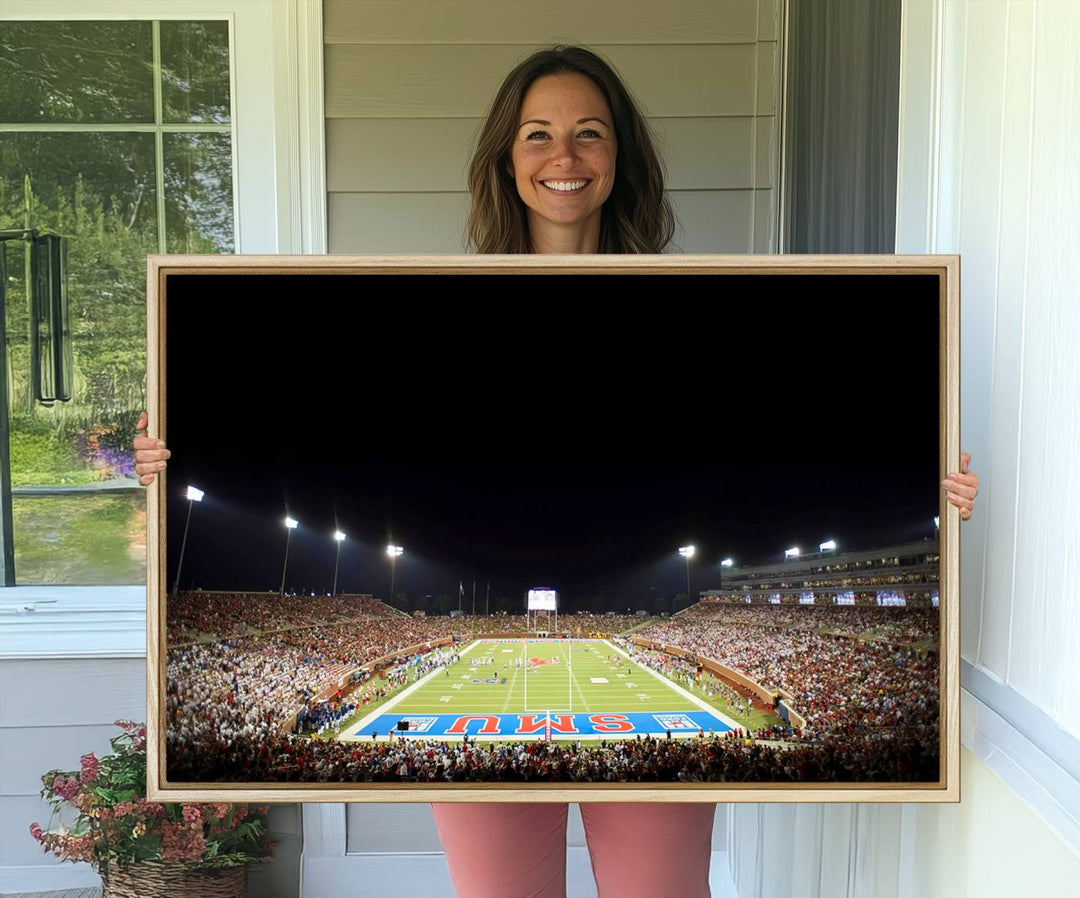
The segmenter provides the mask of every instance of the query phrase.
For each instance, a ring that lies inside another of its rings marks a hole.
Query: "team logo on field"
[[[439,718],[435,717],[411,717],[406,717],[400,718],[408,723],[409,732],[425,732],[429,731]]]
[[[684,714],[672,713],[674,714],[665,714],[653,715],[654,719],[659,723],[662,728],[666,730],[689,729],[696,730],[700,729],[699,725],[691,718]]]

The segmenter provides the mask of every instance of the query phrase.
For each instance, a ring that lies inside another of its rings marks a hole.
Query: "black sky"
[[[936,278],[921,276],[316,275],[312,276],[170,276],[168,288],[167,384],[169,584],[175,573],[190,481],[208,493],[193,514],[181,582],[211,588],[278,589],[284,556],[286,512],[301,522],[290,546],[288,588],[331,589],[335,525],[348,534],[340,555],[339,590],[389,593],[388,539],[405,546],[397,581],[410,594],[471,592],[472,579],[517,596],[530,586],[551,585],[572,605],[576,596],[603,587],[633,604],[652,587],[668,593],[685,591],[685,568],[675,549],[691,541],[699,548],[692,569],[694,591],[716,585],[717,561],[728,554],[745,565],[779,558],[791,544],[808,550],[829,537],[850,548],[929,536],[938,506],[938,291]]]

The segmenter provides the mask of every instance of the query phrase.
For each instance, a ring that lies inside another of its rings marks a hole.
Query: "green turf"
[[[461,648],[462,660],[441,671],[393,706],[392,713],[508,713],[554,711],[586,713],[612,712],[616,713],[680,711],[701,709],[674,689],[670,680],[636,664],[606,641],[575,642],[572,669],[568,657],[569,646],[564,642],[533,641],[527,645],[529,658],[551,659],[558,656],[560,663],[540,665],[538,672],[529,668],[527,685],[525,670],[512,666],[515,659],[524,657],[525,645],[520,639],[501,643],[497,641],[477,641]],[[743,728],[756,729],[782,721],[776,714],[752,709],[747,716],[717,696],[709,697],[705,690],[709,677],[704,677],[701,685],[677,684]],[[371,702],[322,738],[333,739],[395,699],[410,683],[377,702]],[[494,658],[495,664],[472,667],[472,658]],[[497,676],[507,682],[494,685],[471,682]],[[608,679],[607,683],[592,683],[593,678]]]
[[[784,724],[783,719],[773,712],[751,708],[748,714],[744,713],[741,706],[737,708],[731,705],[719,695],[709,696],[704,688],[712,678],[708,673],[698,684],[691,687],[684,682],[679,684],[685,689],[708,704],[716,708],[723,714],[743,728],[751,730],[756,730],[779,723]]]
[[[556,711],[587,713],[608,712],[653,712],[691,710],[699,707],[677,692],[667,679],[660,679],[632,662],[606,642],[594,641],[574,642],[572,662],[567,642],[516,642],[478,641],[462,650],[462,660],[432,678],[394,706],[393,713],[510,713]],[[516,668],[513,661],[525,658],[526,649],[530,659],[560,660],[533,668]],[[493,665],[472,667],[471,659],[493,658]],[[507,681],[494,685],[471,682],[496,676]],[[596,684],[593,679],[608,680]]]

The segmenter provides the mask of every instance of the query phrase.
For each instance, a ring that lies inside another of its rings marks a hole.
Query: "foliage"
[[[72,772],[50,771],[42,777],[42,797],[53,807],[53,822],[63,810],[77,811],[74,823],[46,831],[36,822],[30,825],[31,834],[44,848],[62,860],[90,862],[98,871],[107,873],[112,864],[124,868],[137,863],[179,862],[202,868],[227,867],[268,860],[274,847],[267,837],[266,808],[252,808],[243,804],[166,804],[146,801],[146,726],[126,721],[115,722],[124,732],[110,741],[114,752],[98,759],[93,753],[81,756],[81,770]]]
[[[146,403],[145,258],[152,252],[228,252],[233,250],[232,154],[230,133],[176,132],[164,134],[164,194],[160,194],[154,134],[93,129],[97,124],[154,123],[153,27],[149,21],[7,22],[0,37],[0,120],[16,127],[0,135],[0,231],[32,228],[66,237],[70,326],[75,374],[73,401],[45,408],[31,395],[29,321],[25,283],[25,247],[20,240],[0,244],[6,257],[5,310],[12,430],[32,432],[35,420],[49,423],[57,459],[41,458],[45,443],[33,439],[23,446],[21,483],[68,483],[128,476],[134,422]],[[173,125],[216,123],[227,127],[230,120],[229,43],[227,22],[160,22],[163,121]],[[88,125],[88,131],[19,131],[59,123]]]
[[[15,496],[12,503],[16,569],[21,583],[111,584],[116,585],[146,583],[145,492],[136,488],[118,492],[73,495]]]
[[[73,446],[61,443],[52,432],[46,434],[30,432],[13,427],[10,436],[10,451],[12,483],[16,486],[44,484],[69,484],[90,482],[96,478],[80,464]]]

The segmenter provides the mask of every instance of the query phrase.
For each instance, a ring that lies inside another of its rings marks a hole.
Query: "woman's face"
[[[536,241],[540,230],[595,229],[598,236],[602,206],[611,193],[615,176],[616,144],[613,118],[602,93],[589,78],[577,73],[542,76],[531,85],[521,105],[518,128],[511,148],[511,167],[519,195],[527,208],[531,238]]]

